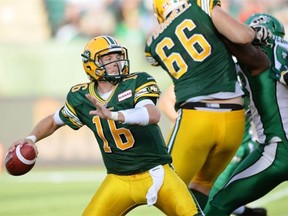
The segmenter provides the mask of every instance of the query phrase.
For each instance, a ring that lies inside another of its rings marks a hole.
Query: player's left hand
[[[253,42],[254,43],[257,45],[261,45],[262,44],[266,46],[270,47],[274,46],[269,41],[272,37],[273,35],[271,31],[267,28],[265,26],[255,24],[250,26],[255,32],[255,38]]]

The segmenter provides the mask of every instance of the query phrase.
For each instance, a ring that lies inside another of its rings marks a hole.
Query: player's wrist
[[[117,112],[111,112],[111,114],[110,119],[115,121],[119,121],[118,120],[119,113]]]
[[[28,136],[24,139],[29,139],[30,140],[34,143],[38,142],[37,141],[37,137],[34,135],[30,135]]]

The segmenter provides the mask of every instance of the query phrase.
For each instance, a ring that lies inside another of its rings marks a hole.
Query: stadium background
[[[2,156],[10,144],[15,140],[26,136],[34,125],[42,118],[60,108],[65,101],[65,97],[71,86],[88,80],[83,70],[80,55],[85,44],[92,37],[103,34],[110,34],[116,37],[128,48],[128,52],[131,62],[131,71],[146,71],[155,77],[163,92],[171,83],[170,78],[159,68],[154,68],[147,63],[144,56],[144,49],[145,39],[153,30],[157,19],[153,16],[151,0],[0,0],[0,147]],[[59,130],[51,137],[39,142],[39,157],[35,168],[58,167],[78,167],[97,166],[102,167],[102,159],[95,140],[91,132],[85,127],[76,132],[67,127]],[[254,12],[268,12],[279,18],[285,25],[288,30],[288,0],[222,0],[222,5],[232,16],[243,21]],[[163,114],[160,126],[166,137],[172,125]]]

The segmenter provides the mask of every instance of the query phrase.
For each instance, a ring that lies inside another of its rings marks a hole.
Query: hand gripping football
[[[35,164],[37,155],[35,150],[33,146],[29,145],[26,143],[24,143],[21,148],[19,144],[13,151],[7,153],[5,157],[5,163],[6,171],[10,174],[14,176],[17,176],[25,174],[31,170]]]

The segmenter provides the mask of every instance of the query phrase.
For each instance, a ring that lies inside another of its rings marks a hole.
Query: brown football
[[[25,174],[31,170],[35,164],[36,162],[36,158],[37,156],[34,147],[26,143],[21,146],[19,145],[12,151],[7,153],[5,157],[5,163],[6,171],[10,174],[14,176],[17,176]]]

